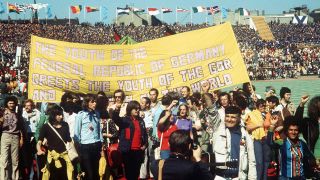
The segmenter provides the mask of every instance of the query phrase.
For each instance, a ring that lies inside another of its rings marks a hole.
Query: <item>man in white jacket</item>
[[[245,129],[245,128],[240,125],[240,119],[241,111],[238,107],[230,106],[225,109],[225,123],[222,123],[215,133],[213,135],[213,150],[215,155],[215,159],[217,164],[215,171],[216,175],[215,180],[222,180],[226,179],[241,180],[249,179],[256,180],[255,154],[254,153],[253,142],[251,138]],[[223,164],[223,166],[219,165]]]

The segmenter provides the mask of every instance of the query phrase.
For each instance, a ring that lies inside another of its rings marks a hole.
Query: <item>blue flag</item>
[[[223,20],[224,19],[226,19],[228,15],[228,12],[226,8],[222,8],[221,11]]]
[[[48,18],[51,18],[53,16],[51,11],[51,7],[49,5],[47,8],[47,12],[46,13]]]
[[[107,7],[103,6],[102,5],[101,10],[102,20],[106,20],[108,17],[108,11]]]
[[[0,14],[1,14],[5,13],[6,9],[1,1],[0,6]]]

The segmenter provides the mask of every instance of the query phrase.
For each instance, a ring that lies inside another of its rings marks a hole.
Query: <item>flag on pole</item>
[[[28,5],[29,9],[31,5],[32,9],[37,10],[41,10],[39,9],[45,8],[49,5],[47,4],[38,3],[36,4],[32,4]]]
[[[243,8],[239,8],[240,12],[240,15],[243,16],[249,16],[250,14],[250,13],[247,9]]]
[[[90,6],[86,6],[86,8],[85,8],[87,13],[99,11],[99,8]]]
[[[161,9],[162,13],[171,13],[173,11],[169,8],[163,8]]]
[[[226,19],[228,15],[228,10],[226,8],[222,8],[221,11],[222,15],[221,15],[223,19]]]
[[[159,10],[156,8],[148,8],[148,14],[151,15],[155,15],[159,14]]]
[[[141,8],[132,7],[131,10],[132,11],[136,13],[141,13],[145,12],[145,10]]]
[[[123,14],[129,15],[130,9],[128,7],[124,8],[117,7],[117,14],[120,15],[125,15]]]
[[[46,12],[47,18],[51,18],[53,15],[51,11],[51,7],[49,6],[48,5]]]
[[[217,13],[221,11],[220,10],[218,6],[215,6],[211,7],[207,7],[208,15],[212,15]]]
[[[6,13],[5,12],[6,10],[4,5],[1,1],[0,4],[0,14]]]
[[[18,8],[17,6],[16,8],[16,6],[12,4],[8,4],[8,7],[9,13],[14,12],[18,14],[20,14],[20,12]]]
[[[80,13],[82,9],[82,5],[79,5],[75,6],[70,6],[71,12],[74,14],[79,14]]]
[[[176,12],[189,12],[189,10],[187,9],[179,8],[179,6],[176,10]]]
[[[196,6],[198,7],[192,7],[193,13],[199,13],[206,12],[207,11],[206,7],[200,6]]]

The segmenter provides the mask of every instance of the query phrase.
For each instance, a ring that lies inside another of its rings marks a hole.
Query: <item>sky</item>
[[[212,6],[217,6],[233,10],[242,7],[251,10],[265,10],[265,14],[280,14],[284,11],[287,11],[291,8],[303,5],[304,4],[308,6],[308,8],[312,10],[320,7],[320,0],[36,0],[37,3],[46,3],[50,5],[52,14],[58,18],[69,18],[69,6],[74,5],[91,6],[98,7],[103,6],[107,8],[107,18],[103,22],[107,24],[112,23],[116,15],[116,7],[124,7],[127,5],[147,9],[148,7],[157,8],[169,8],[174,11],[176,7],[187,9],[191,9],[191,7],[199,6],[203,6],[207,7]],[[71,18],[79,17],[80,22],[87,22],[94,23],[100,20],[100,12],[86,13],[85,16],[83,12],[78,15],[71,15]],[[202,23],[206,21],[206,17],[211,23],[213,18],[205,13],[198,13],[196,14],[192,14],[192,19],[193,23]],[[182,24],[190,22],[191,18],[190,13],[178,13],[178,21]],[[10,13],[9,16],[13,19],[27,19],[31,17],[31,12],[29,11],[26,13],[19,13],[21,14]],[[175,13],[163,14],[163,20],[168,23],[175,23]],[[35,0],[12,0],[14,1],[6,0],[7,1],[0,0],[4,4],[10,3],[31,4]],[[40,20],[45,18],[47,10],[43,9],[39,11]],[[0,14],[0,19],[8,19],[8,14]],[[161,20],[161,16],[160,14],[156,16]]]

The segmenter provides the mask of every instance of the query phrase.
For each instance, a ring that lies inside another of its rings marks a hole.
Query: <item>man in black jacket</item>
[[[188,132],[183,130],[177,130],[171,134],[169,141],[171,154],[169,159],[164,160],[154,161],[151,168],[153,174],[156,180],[192,180],[196,179],[201,180],[213,179],[212,175],[209,171],[209,166],[201,162],[200,163],[201,157],[201,149],[198,145],[197,149],[193,150],[193,157],[195,160],[195,162],[191,161],[190,158],[191,144],[192,142]],[[161,165],[163,162],[163,166]]]

